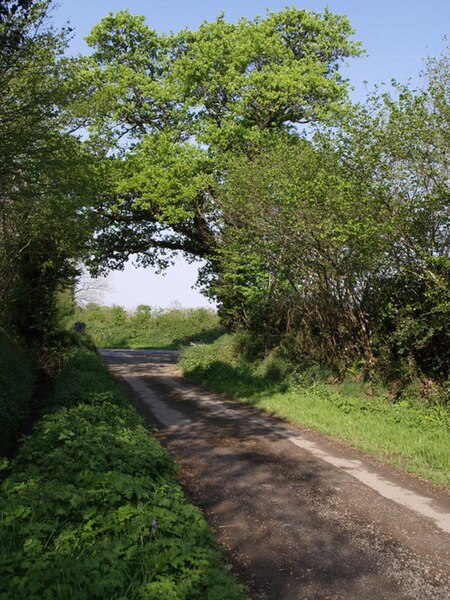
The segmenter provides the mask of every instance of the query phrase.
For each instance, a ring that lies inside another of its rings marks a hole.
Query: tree
[[[218,199],[229,219],[220,249],[220,266],[214,278],[221,290],[222,312],[228,320],[263,338],[267,347],[282,343],[303,360],[330,363],[343,372],[353,362],[361,361],[370,373],[376,367],[390,377],[418,375],[447,379],[450,347],[447,323],[450,317],[449,138],[449,55],[429,62],[426,88],[416,91],[395,84],[392,94],[376,95],[342,115],[338,128],[319,128],[312,142],[293,137],[282,139],[268,151],[250,157],[242,155],[229,162],[227,180]]]
[[[346,97],[347,85],[339,73],[339,65],[344,59],[361,53],[359,44],[348,39],[353,32],[347,19],[327,11],[318,14],[292,8],[252,20],[241,19],[237,24],[227,23],[222,15],[213,23],[203,23],[197,31],[185,31],[172,35],[159,35],[146,26],[143,19],[123,11],[102,20],[87,38],[94,53],[80,62],[77,82],[85,88],[85,103],[79,101],[74,108],[79,118],[90,118],[91,138],[105,151],[114,152],[117,157],[111,176],[111,186],[98,210],[103,222],[100,235],[96,239],[97,264],[109,267],[122,266],[131,254],[137,254],[142,263],[164,268],[174,251],[181,251],[192,257],[211,258],[215,253],[221,229],[227,218],[216,204],[217,195],[226,173],[226,155],[240,151],[249,156],[277,133],[294,131],[299,125],[326,118]]]
[[[425,84],[423,89],[415,91],[394,82],[394,95],[386,94],[370,99],[366,106],[356,108],[342,126],[342,132],[338,137],[338,147],[348,170],[364,189],[367,202],[377,207],[380,237],[388,240],[383,266],[377,273],[376,295],[367,311],[376,326],[381,352],[391,364],[400,366],[403,373],[419,373],[441,379],[449,378],[450,339],[447,325],[450,317],[450,214],[449,210],[450,136],[450,48],[438,58],[429,60],[424,75]]]
[[[50,2],[24,3],[2,3],[0,37],[7,41],[0,50],[0,79],[2,90],[0,102],[0,275],[2,284],[0,288],[0,318],[3,326],[13,327],[30,338],[41,336],[52,324],[52,318],[56,310],[55,298],[59,289],[69,284],[77,276],[76,261],[90,232],[86,206],[92,199],[96,181],[91,155],[79,139],[69,133],[64,107],[69,103],[66,91],[66,65],[62,57],[65,46],[66,32],[53,30],[46,22]]]
[[[23,45],[26,35],[27,23],[30,19],[30,14],[33,9],[33,4],[36,4],[35,0],[0,0],[0,45],[2,49],[3,58],[9,54],[14,53],[19,47]],[[6,66],[3,62],[3,68]]]
[[[230,219],[220,250],[221,267],[215,279],[222,291],[220,311],[225,314],[233,327],[237,324],[266,339],[266,345],[271,347],[291,337],[293,353],[311,361],[326,362],[333,357],[338,361],[347,358],[353,360],[362,355],[370,356],[372,352],[362,305],[370,285],[370,273],[379,257],[377,212],[365,203],[363,190],[348,175],[337,152],[318,147],[300,138],[281,140],[268,151],[251,158],[240,156],[230,163],[228,180],[219,199]]]

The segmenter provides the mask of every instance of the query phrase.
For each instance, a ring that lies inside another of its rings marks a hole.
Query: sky
[[[135,14],[144,15],[150,27],[160,32],[177,31],[185,27],[195,29],[203,20],[214,20],[222,11],[229,21],[236,21],[241,17],[251,18],[265,14],[267,8],[273,11],[281,10],[287,5],[318,12],[322,12],[327,5],[332,12],[347,15],[356,32],[354,38],[360,41],[368,56],[353,59],[343,72],[354,88],[350,95],[356,100],[361,100],[374,85],[389,82],[392,78],[405,83],[409,78],[414,85],[419,84],[419,74],[424,65],[424,59],[439,55],[447,44],[444,38],[450,33],[450,0],[307,0],[300,2],[285,0],[60,0],[52,15],[57,26],[69,23],[76,30],[70,46],[70,52],[75,54],[88,52],[84,38],[101,18],[110,12],[126,9]],[[189,265],[180,257],[164,276],[152,273],[150,269],[136,269],[130,264],[121,272],[111,273],[101,302],[108,305],[119,304],[131,309],[140,304],[164,307],[179,304],[187,307],[208,306],[208,301],[196,290],[192,289],[197,277],[197,265]]]

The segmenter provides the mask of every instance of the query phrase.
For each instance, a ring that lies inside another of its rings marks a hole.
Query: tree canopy
[[[98,241],[102,265],[121,266],[134,253],[145,264],[164,266],[173,251],[181,251],[192,257],[211,257],[225,215],[219,211],[216,200],[226,169],[226,156],[240,152],[250,156],[260,146],[269,143],[274,134],[295,132],[299,125],[328,118],[346,98],[347,85],[338,68],[344,59],[361,54],[360,44],[350,39],[353,31],[347,19],[327,11],[321,14],[291,8],[277,13],[268,12],[265,18],[228,23],[222,15],[216,21],[203,23],[198,30],[162,35],[148,28],[143,19],[124,11],[104,17],[87,39],[94,52],[79,64],[78,80],[86,99],[77,103],[78,117],[88,119],[93,140],[103,149],[121,158],[112,166],[111,185],[99,209],[103,225]]]
[[[193,31],[161,34],[149,28],[142,17],[123,11],[104,17],[87,38],[93,52],[88,57],[64,57],[68,31],[55,31],[46,20],[50,2],[15,1],[0,4],[0,82],[4,91],[0,100],[0,321],[32,334],[47,329],[57,293],[79,275],[78,260],[85,259],[94,273],[122,267],[131,255],[152,268],[164,269],[178,251],[191,259],[205,259],[200,281],[206,292],[217,300],[222,321],[229,329],[243,329],[260,340],[262,349],[284,348],[291,358],[329,364],[340,374],[355,364],[363,364],[366,373],[382,372],[393,377],[421,373],[423,377],[447,378],[450,346],[447,328],[450,304],[449,221],[449,54],[428,62],[423,90],[394,84],[391,93],[375,94],[362,104],[350,104],[340,68],[344,61],[363,53],[347,18],[330,12],[316,13],[292,8],[229,24],[223,15]]]
[[[220,266],[212,275],[212,292],[217,285],[224,317],[230,323],[265,338],[266,345],[288,344],[290,355],[302,356],[302,360],[333,364],[345,370],[352,361],[362,360],[366,367],[405,376],[418,372],[443,379],[448,377],[450,339],[447,325],[450,315],[450,248],[449,177],[450,169],[449,54],[429,62],[422,91],[396,84],[392,93],[372,95],[365,104],[351,106],[331,128],[320,127],[312,141],[282,139],[270,149],[251,157],[241,155],[229,162],[228,176],[219,200],[230,221],[218,254]]]

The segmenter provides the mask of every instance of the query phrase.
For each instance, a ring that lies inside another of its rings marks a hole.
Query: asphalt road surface
[[[297,426],[291,425],[188,382],[176,368],[177,353],[168,351],[132,350],[103,350],[101,354],[112,372],[127,389],[150,423],[158,427],[158,436],[181,466],[181,481],[189,496],[203,511],[221,545],[236,577],[248,587],[251,598],[265,600],[331,599],[380,600],[395,599],[450,600],[450,493],[386,466],[374,459],[343,444]]]

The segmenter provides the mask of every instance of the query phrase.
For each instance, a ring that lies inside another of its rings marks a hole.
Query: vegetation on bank
[[[190,343],[210,343],[224,333],[217,314],[215,310],[202,308],[189,309],[183,308],[159,309],[144,305],[139,306],[133,311],[127,311],[120,306],[106,307],[89,303],[85,309],[78,309],[72,319],[86,323],[86,331],[97,347],[120,348],[144,348],[177,349]]]
[[[74,96],[70,88],[70,61],[64,58],[69,32],[52,26],[48,19],[52,3],[48,0],[5,0],[0,3],[0,173],[0,323],[2,328],[19,334],[26,343],[36,349],[46,342],[45,337],[57,330],[57,299],[60,292],[73,284],[78,274],[77,264],[86,254],[86,245],[94,227],[88,211],[101,189],[99,179],[100,165],[93,160],[93,153],[81,139],[72,133],[77,127],[68,117],[67,109]]]
[[[4,332],[0,330],[0,455],[10,450],[14,443],[32,409],[33,397],[35,390],[37,367],[34,357]]]
[[[2,582],[1,599],[55,599],[59,600],[115,598],[181,600],[228,600],[245,598],[242,589],[236,585],[223,563],[220,552],[200,512],[188,502],[176,478],[176,469],[171,459],[147,429],[142,419],[108,373],[100,358],[90,351],[79,349],[70,354],[57,380],[49,409],[23,443],[17,456],[7,468],[0,500],[0,578]]]
[[[247,337],[235,336],[224,336],[212,344],[184,349],[181,365],[185,375],[217,391],[225,393],[245,403],[273,413],[286,419],[343,440],[392,464],[439,484],[450,486],[450,454],[449,450],[450,412],[431,385],[425,391],[420,381],[394,395],[378,384],[364,381],[357,369],[349,370],[345,378],[339,381],[329,369],[315,366],[302,369],[289,363],[278,352],[256,360]]]

